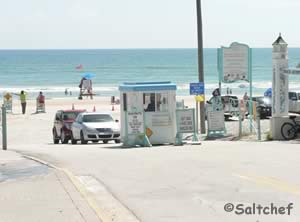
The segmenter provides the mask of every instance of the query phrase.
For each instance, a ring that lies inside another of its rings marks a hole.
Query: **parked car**
[[[108,113],[101,113],[97,112],[89,113],[85,112],[78,115],[75,121],[72,125],[71,129],[72,131],[71,136],[71,140],[72,144],[76,144],[80,140],[82,144],[87,144],[89,140],[95,143],[99,141],[103,141],[103,143],[107,143],[112,140],[116,143],[120,143],[120,127],[117,120],[115,121],[112,116]]]
[[[290,92],[288,93],[289,99],[289,112],[298,113],[300,113],[300,93],[296,92]]]
[[[53,140],[54,144],[58,144],[61,139],[61,143],[65,144],[66,143],[71,139],[71,125],[75,120],[79,113],[85,112],[87,110],[75,110],[71,109],[73,110],[58,110],[55,115],[53,129],[52,128]]]
[[[230,120],[228,119],[234,116],[238,116],[239,115],[238,98],[237,96],[229,95],[224,95],[226,96],[221,96],[222,106],[223,104],[224,116],[225,120]],[[207,105],[212,104],[214,99],[214,97],[212,97],[208,102],[207,100]]]
[[[257,102],[257,110],[259,110],[260,119],[265,119],[272,116],[272,111],[271,98],[269,97],[259,96],[261,97],[254,97],[253,96],[252,101]]]

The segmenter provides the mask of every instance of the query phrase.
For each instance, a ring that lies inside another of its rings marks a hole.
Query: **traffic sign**
[[[190,83],[190,95],[204,95],[204,84],[203,82],[200,82],[196,83]]]

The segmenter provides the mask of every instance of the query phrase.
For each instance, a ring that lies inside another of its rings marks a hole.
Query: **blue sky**
[[[25,0],[0,0],[0,49],[31,49],[84,48],[197,48],[196,11],[196,0]],[[228,46],[231,42],[236,41],[248,44],[252,47],[270,47],[280,31],[290,47],[300,47],[300,41],[299,16],[300,0],[202,0],[204,47],[213,48],[223,45]]]

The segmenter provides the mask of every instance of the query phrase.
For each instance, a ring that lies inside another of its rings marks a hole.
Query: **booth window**
[[[168,98],[166,93],[157,93],[156,96],[156,103],[157,111],[161,111],[163,112],[168,111]]]
[[[162,111],[164,111],[163,112],[168,110],[168,103],[167,94],[159,93],[144,93],[143,96],[143,101],[145,112],[153,112],[158,111],[156,112]]]
[[[144,93],[143,96],[143,100],[145,111],[146,112],[155,112],[156,108],[155,110],[155,93]]]
[[[126,111],[127,111],[127,94],[125,93],[123,93],[123,110]]]

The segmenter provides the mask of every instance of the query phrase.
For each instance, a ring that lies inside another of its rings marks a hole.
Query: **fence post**
[[[2,110],[2,146],[3,150],[7,150],[7,129],[6,114],[6,108],[3,103],[1,108]]]
[[[239,138],[243,137],[242,136],[242,115],[241,117],[242,113],[240,102],[238,99],[238,103],[239,117]]]
[[[257,130],[258,140],[261,140],[261,132],[260,117],[260,107],[257,107]]]

